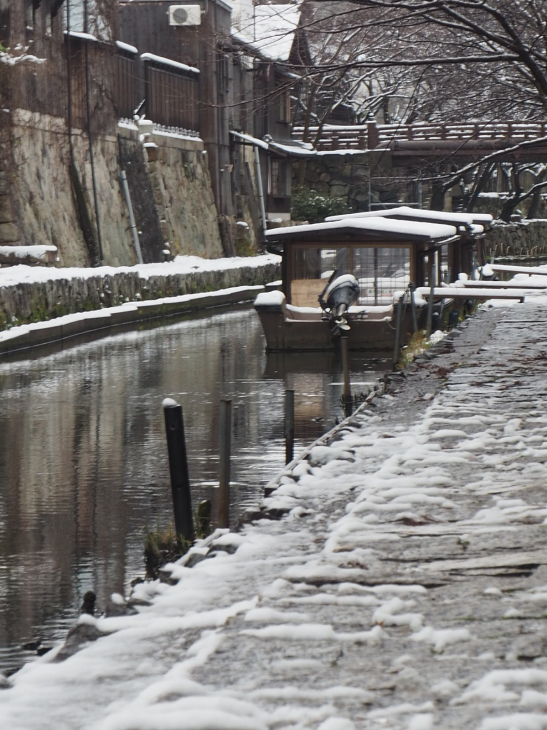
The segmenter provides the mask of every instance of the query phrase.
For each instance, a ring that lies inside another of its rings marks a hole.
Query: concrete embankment
[[[34,269],[30,267],[16,267],[0,272],[0,325],[5,331],[0,333],[0,354],[5,353],[139,321],[165,317],[253,299],[264,286],[280,277],[278,258],[273,256],[209,261],[194,259],[181,263],[150,265],[117,269],[106,267],[98,269]]]

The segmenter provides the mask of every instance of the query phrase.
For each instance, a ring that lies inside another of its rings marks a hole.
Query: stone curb
[[[0,341],[0,356],[94,333],[110,334],[115,328],[136,323],[191,313],[217,307],[252,301],[257,294],[266,290],[267,286],[257,285],[255,286],[230,288],[224,292],[219,291],[208,294],[199,294],[192,296],[183,296],[129,303],[107,310],[98,310],[90,312],[84,312],[79,315],[70,315],[47,321],[22,326],[25,331],[15,334]]]

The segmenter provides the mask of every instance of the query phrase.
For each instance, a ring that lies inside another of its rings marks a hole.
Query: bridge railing
[[[325,151],[343,149],[371,149],[388,146],[393,141],[422,141],[445,140],[449,141],[466,140],[494,140],[513,139],[519,141],[547,136],[547,122],[528,122],[445,124],[416,123],[411,125],[397,124],[378,125],[374,122],[361,125],[343,126],[329,125],[322,130],[317,149]],[[293,136],[297,139],[302,139],[304,128],[298,127],[293,130]],[[311,127],[310,132],[310,139],[314,138],[318,131],[317,127]]]

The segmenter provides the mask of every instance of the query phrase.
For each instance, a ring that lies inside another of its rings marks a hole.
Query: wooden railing
[[[517,143],[524,140],[531,140],[547,136],[547,122],[514,122],[481,124],[477,123],[463,124],[438,124],[418,123],[410,125],[397,124],[379,125],[373,122],[362,125],[342,126],[327,126],[322,130],[317,149],[324,150],[360,149],[364,150],[387,146],[391,143],[399,141],[413,141],[422,142],[443,140],[455,142],[469,140],[513,140]],[[303,128],[294,128],[293,133],[294,139],[302,139]],[[317,128],[310,128],[309,140],[313,140],[317,132]]]

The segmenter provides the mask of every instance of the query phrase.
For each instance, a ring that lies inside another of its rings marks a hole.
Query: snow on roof
[[[277,153],[296,157],[307,157],[314,156],[316,152],[311,144],[300,142],[291,142],[287,141],[283,143],[277,142],[266,136],[264,140],[259,139],[250,135],[231,130],[230,134],[242,142],[250,144],[265,150],[270,150]]]
[[[431,239],[442,239],[457,235],[457,227],[450,225],[404,220],[395,220],[379,217],[354,218],[342,217],[338,220],[331,220],[321,223],[287,227],[282,229],[274,229],[266,232],[266,237],[271,239],[281,237],[298,235],[299,233],[333,231],[347,229],[359,230],[363,232],[400,234],[404,236],[419,236]]]
[[[246,26],[240,30],[240,37],[265,56],[273,60],[288,60],[292,46],[295,32],[299,24],[300,18],[300,9],[299,4],[283,4],[281,5],[260,5],[254,7],[254,18],[250,18]]]
[[[398,217],[403,216],[408,219],[426,217],[431,220],[452,224],[469,224],[487,222],[492,221],[492,216],[488,214],[475,214],[460,212],[450,212],[427,210],[412,208],[408,206],[400,206],[400,207],[378,211],[364,212],[345,215],[332,216],[325,219],[327,221],[333,221],[350,218],[385,217]]]
[[[139,57],[144,61],[148,61],[169,66],[180,70],[194,73],[199,75],[200,71],[197,68],[175,61],[171,59],[159,56],[149,53],[144,53]]]

